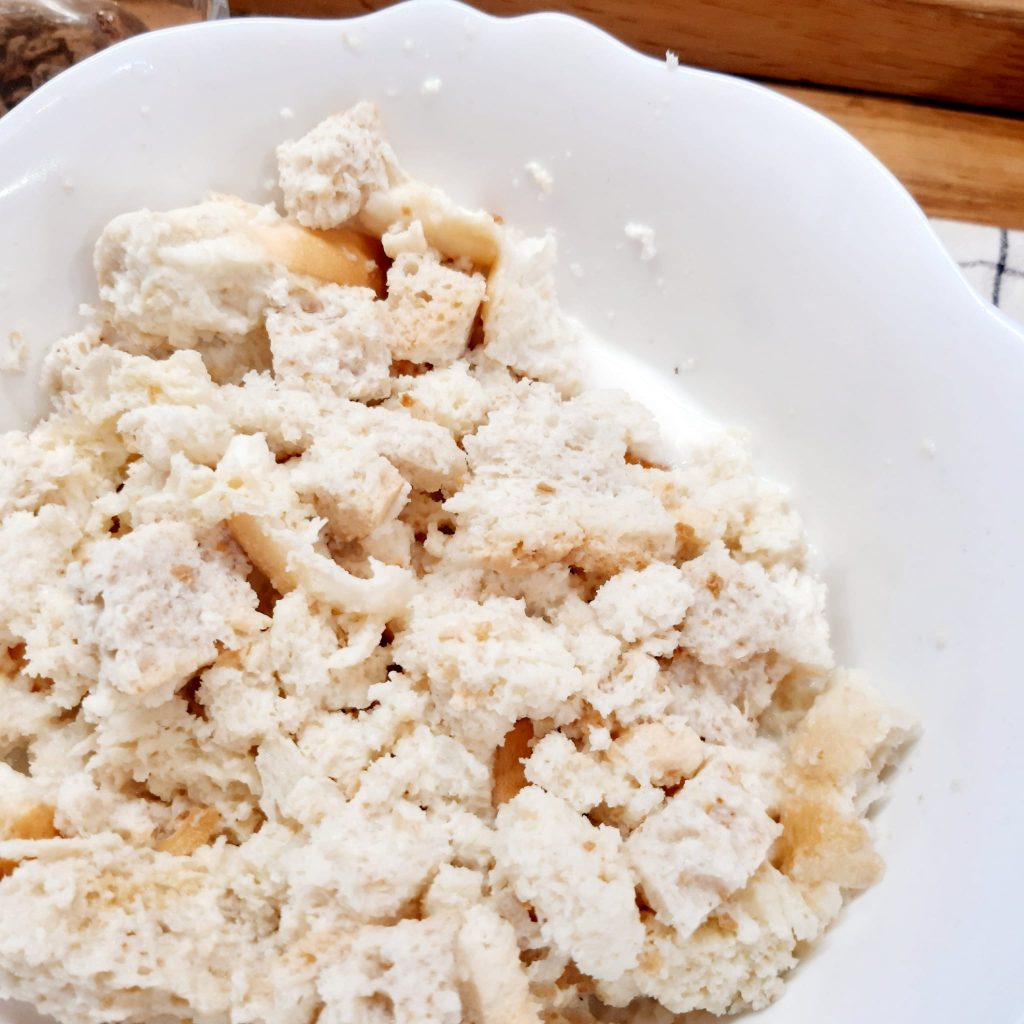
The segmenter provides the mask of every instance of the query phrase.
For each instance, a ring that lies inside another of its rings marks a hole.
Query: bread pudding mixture
[[[785,974],[852,895],[882,874],[865,815],[880,791],[879,775],[908,737],[909,721],[832,660],[823,586],[806,570],[804,533],[783,489],[757,476],[741,441],[725,432],[669,465],[653,418],[625,393],[584,389],[578,328],[556,304],[553,239],[527,236],[405,174],[365,102],[277,150],[285,213],[219,194],[185,210],[126,213],[107,226],[94,250],[99,299],[80,332],[55,344],[45,366],[54,411],[31,431],[0,436],[0,997],[28,1000],[64,1022],[163,1024],[566,1024],[762,1007],[780,995]]]

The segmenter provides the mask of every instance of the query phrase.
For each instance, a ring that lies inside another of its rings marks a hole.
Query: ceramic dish
[[[862,147],[822,117],[754,85],[645,58],[579,21],[551,14],[499,21],[452,3],[424,1],[347,22],[241,20],[151,34],[109,50],[50,83],[0,122],[0,338],[19,330],[31,349],[27,376],[0,378],[0,428],[27,424],[39,408],[36,376],[46,345],[74,325],[76,305],[93,296],[88,256],[99,227],[120,210],[189,204],[211,188],[269,200],[273,144],[363,96],[378,100],[390,133],[412,172],[529,229],[556,228],[561,240],[563,303],[627,355],[615,365],[619,381],[662,408],[693,401],[716,418],[751,429],[765,471],[792,484],[829,582],[838,657],[871,671],[879,685],[918,710],[925,730],[877,821],[888,866],[886,879],[853,905],[762,1020],[792,1024],[886,1022],[1015,1024],[1024,1012],[1020,930],[1024,834],[1019,787],[1024,771],[1019,725],[1024,706],[1014,639],[1024,601],[1024,472],[1024,337],[974,296],[906,192]],[[645,263],[623,229],[628,220],[653,225],[658,255]],[[540,191],[523,165],[536,159],[554,176],[551,194]],[[12,1009],[0,1009],[0,1022],[29,1020]]]

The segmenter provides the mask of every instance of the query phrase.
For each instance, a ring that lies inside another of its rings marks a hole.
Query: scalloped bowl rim
[[[141,204],[190,201],[201,183],[258,193],[271,142],[303,129],[327,111],[328,89],[341,107],[369,82],[411,170],[534,230],[553,223],[563,250],[560,283],[568,308],[630,353],[624,384],[666,404],[693,402],[723,420],[751,426],[761,463],[790,484],[821,548],[839,654],[864,666],[920,711],[926,729],[877,821],[890,872],[878,887],[858,899],[763,1020],[811,1024],[827,1004],[832,1024],[890,1018],[953,1024],[970,1005],[977,1019],[1005,1024],[1024,1019],[1024,990],[1012,952],[1024,899],[1016,882],[1024,838],[1013,781],[1024,769],[1012,722],[1024,713],[1009,645],[1024,598],[1024,546],[1013,510],[1024,505],[1019,471],[1024,429],[1015,398],[1024,393],[1024,333],[973,291],[906,190],[860,143],[816,112],[755,84],[645,57],[585,21],[553,12],[498,19],[449,0],[418,0],[347,20],[251,19],[173,28],[127,40],[60,74],[0,120],[0,237],[14,240],[0,251],[0,330],[23,327],[32,353],[29,378],[0,378],[0,429],[32,414],[39,355],[88,292],[87,236],[112,213]],[[621,236],[625,217],[648,220],[656,228],[659,256],[643,265]],[[538,154],[556,171],[553,195],[537,196],[521,167]],[[344,70],[327,84],[298,58],[306,47]],[[237,150],[257,162],[235,169],[220,140],[237,126]],[[428,98],[416,87],[426,74],[443,74],[442,91]],[[279,61],[280,81],[267,82],[260,61]],[[339,38],[358,31],[368,37],[365,52]],[[584,58],[605,74],[579,75]],[[190,152],[193,128],[205,150]],[[465,141],[484,133],[485,150]]]

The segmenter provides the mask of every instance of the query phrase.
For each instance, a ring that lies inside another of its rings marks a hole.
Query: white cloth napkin
[[[938,219],[932,219],[931,224],[970,282],[980,294],[1014,319],[1024,323],[1024,231],[1010,231],[988,226]]]

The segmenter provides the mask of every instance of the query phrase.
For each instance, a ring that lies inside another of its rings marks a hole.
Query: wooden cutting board
[[[511,15],[552,8],[576,14],[601,26],[637,48],[660,57],[671,48],[683,62],[760,79],[833,118],[861,140],[898,176],[931,215],[983,222],[1009,228],[1024,228],[1024,0],[556,0],[476,0],[476,5],[495,14]],[[329,17],[354,15],[388,5],[384,0],[232,0],[233,12]]]

